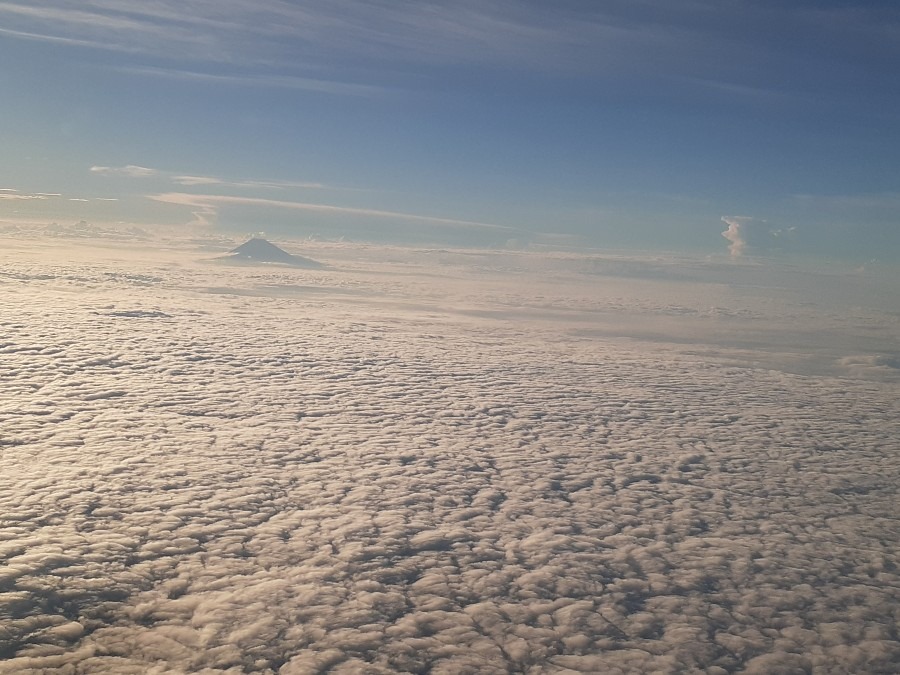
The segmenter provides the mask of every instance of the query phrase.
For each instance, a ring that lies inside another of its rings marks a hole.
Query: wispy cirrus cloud
[[[74,46],[133,53],[156,54],[172,53],[214,56],[208,33],[195,28],[202,20],[202,16],[191,17],[190,11],[183,13],[179,22],[174,15],[167,20],[163,15],[154,16],[152,12],[134,10],[136,6],[127,2],[87,2],[77,9],[72,9],[69,3],[52,0],[39,6],[15,2],[0,2],[0,20],[7,24],[2,29],[7,35],[24,39],[57,42]]]
[[[0,188],[0,203],[5,203],[10,207],[17,209],[17,204],[24,208],[26,204],[34,204],[34,208],[45,208],[38,205],[43,204],[54,215],[49,217],[56,217],[60,204],[104,202],[118,201],[118,198],[105,198],[86,196],[82,193],[43,192],[29,191],[22,191],[16,188]]]
[[[129,51],[133,52],[140,51],[133,48],[129,48],[125,45],[117,47],[101,40],[97,40],[81,39],[69,37],[17,30],[0,27],[0,34],[9,37],[41,42],[45,42],[74,47],[79,47],[95,49],[113,50],[125,52]]]
[[[123,176],[127,177],[140,178],[156,176],[161,173],[157,170],[152,168],[135,165],[129,165],[120,167],[98,166],[92,166],[89,170],[93,173],[106,176]]]
[[[59,193],[39,192],[22,192],[17,189],[11,188],[0,189],[0,200],[7,200],[11,201],[18,200],[22,201],[39,200],[45,200],[63,196]]]
[[[220,185],[224,182],[220,179],[209,176],[203,176],[181,175],[181,176],[172,176],[172,182],[187,187],[195,186]]]
[[[795,194],[790,197],[795,204],[810,208],[816,208],[829,210],[850,208],[855,209],[880,210],[891,210],[895,213],[900,207],[900,192],[883,192],[879,193],[845,194],[828,195],[810,194]]]
[[[638,74],[710,82],[726,93],[756,94],[772,90],[758,87],[751,75],[776,53],[783,69],[802,68],[808,76],[809,49],[793,47],[792,33],[813,30],[824,37],[843,34],[840,57],[849,63],[875,46],[896,56],[898,10],[888,6],[819,8],[739,3],[724,10],[714,1],[571,4],[552,4],[506,0],[448,3],[425,1],[420,3],[304,0],[288,3],[277,0],[223,0],[214,4],[203,0],[161,0],[151,3],[128,0],[89,0],[74,7],[64,0],[47,0],[38,6],[23,2],[0,2],[0,29],[12,37],[62,41],[75,45],[223,66],[252,65],[266,69],[271,77],[250,77],[259,85],[313,89],[335,93],[357,93],[360,85],[342,84],[337,72],[366,72],[372,82],[386,66],[410,72],[436,65],[511,66],[517,70],[554,69],[613,76]],[[192,68],[174,68],[168,77],[204,77],[210,81],[239,82],[247,73],[191,73]],[[140,71],[147,75],[162,75],[151,68]]]
[[[146,30],[147,24],[139,20],[128,18],[119,13],[102,12],[69,9],[62,6],[52,7],[52,3],[41,6],[11,2],[1,2],[0,7],[0,15],[17,16],[50,24],[74,26],[82,25],[87,26],[92,30],[100,29],[123,30]]]
[[[259,188],[268,189],[350,189],[348,188],[333,188],[320,182],[306,181],[234,180],[218,176],[186,174],[137,165],[129,165],[116,167],[95,165],[90,168],[91,173],[103,176],[133,178],[137,179],[160,178],[184,187],[209,186],[255,189]]]
[[[446,60],[471,59],[474,45],[494,53],[514,51],[522,55],[527,42],[534,48],[559,39],[558,22],[545,23],[552,15],[543,12],[545,24],[535,20],[534,9],[505,1],[453,8],[425,2],[420,5],[388,3],[377,6],[356,0],[336,4],[310,1],[289,4],[275,0],[227,0],[213,4],[199,0],[180,2],[164,1],[151,4],[120,0],[86,2],[77,10],[58,0],[50,0],[41,7],[15,2],[0,3],[0,12],[22,37],[72,39],[91,44],[102,30],[108,33],[105,48],[133,51],[137,48],[161,55],[198,58],[215,54],[230,62],[270,62],[273,57],[287,58],[301,54],[311,56],[324,47],[328,53],[342,52],[368,56],[410,53]]]
[[[326,184],[315,182],[275,181],[234,181],[212,176],[182,175],[176,175],[171,178],[172,182],[185,187],[211,185],[245,188],[261,188],[280,189],[289,188],[312,189],[327,189]]]
[[[23,194],[8,192],[0,192],[0,200],[21,200],[25,201],[30,200],[40,200],[47,199],[46,196],[31,194]]]
[[[148,195],[149,199],[164,203],[189,207],[193,209],[196,220],[193,224],[211,224],[220,207],[229,206],[244,206],[285,209],[331,214],[377,218],[387,218],[433,225],[488,229],[515,232],[514,228],[497,224],[385,210],[342,206],[325,204],[249,197],[172,192],[152,195]]]
[[[342,81],[285,75],[261,74],[252,75],[224,74],[149,67],[131,68],[118,68],[118,71],[133,75],[148,76],[195,82],[203,82],[233,86],[298,90],[340,95],[363,96],[373,96],[385,93],[387,89],[383,87]]]

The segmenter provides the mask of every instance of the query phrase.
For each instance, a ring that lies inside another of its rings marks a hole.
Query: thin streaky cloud
[[[187,175],[183,176],[172,176],[172,182],[186,187],[204,185],[221,185],[224,181],[216,177],[204,176],[194,176]]]
[[[142,50],[100,41],[82,39],[30,32],[14,30],[0,27],[0,35],[6,35],[12,37],[28,40],[54,43],[77,47],[82,47],[107,50],[136,53]]]
[[[314,189],[328,189],[328,186],[321,183],[311,182],[269,181],[233,181],[211,176],[178,175],[171,178],[172,182],[186,187],[206,185],[215,185],[244,188],[263,188],[278,189],[291,188]]]
[[[0,2],[0,13],[18,15],[59,24],[82,24],[95,28],[99,27],[117,30],[140,30],[146,25],[138,21],[113,16],[108,13],[89,12],[83,11],[49,7],[38,7],[5,2]]]
[[[217,176],[182,174],[133,164],[119,167],[103,166],[97,165],[90,167],[90,172],[98,175],[141,179],[155,177],[166,178],[175,184],[186,187],[205,186],[217,186],[234,188],[263,189],[288,189],[292,188],[321,190],[325,189],[363,191],[359,188],[349,188],[330,186],[319,182],[307,181],[233,180]]]
[[[807,60],[806,50],[786,47],[779,28],[751,31],[746,27],[792,25],[827,35],[850,28],[860,37],[858,44],[879,44],[891,51],[893,10],[850,11],[843,7],[812,10],[808,7],[758,8],[747,2],[723,12],[710,0],[675,3],[604,3],[603,7],[563,7],[499,0],[482,3],[375,3],[353,0],[333,3],[311,0],[300,2],[232,0],[138,3],[129,0],[86,2],[88,9],[73,9],[61,0],[46,0],[40,8],[13,2],[0,2],[0,16],[9,17],[8,35],[31,39],[68,40],[70,44],[198,62],[268,68],[273,75],[267,78],[248,78],[254,86],[267,86],[333,93],[371,95],[373,91],[337,78],[307,78],[290,75],[298,66],[334,73],[337,64],[384,79],[384,65],[392,64],[404,72],[426,72],[435,65],[476,65],[537,71],[556,70],[602,78],[641,74],[666,79],[695,78],[728,95],[764,96],[746,76],[764,67],[762,47],[777,43],[787,71]],[[145,74],[248,85],[246,73],[209,74],[149,69]],[[737,60],[730,72],[720,67],[725,53]]]
[[[469,62],[490,55],[525,56],[524,46],[555,41],[559,31],[547,31],[530,11],[516,11],[517,19],[507,18],[507,9],[450,11],[435,7],[372,7],[366,3],[346,2],[336,7],[311,1],[300,6],[264,0],[252,3],[241,0],[231,0],[211,5],[192,2],[154,6],[124,2],[90,3],[94,11],[74,10],[61,6],[35,7],[14,3],[0,3],[0,13],[18,20],[18,36],[32,39],[69,40],[75,45],[213,60],[218,63],[263,63],[273,56],[280,65],[293,67],[301,56],[306,63],[325,53],[348,52],[364,58],[415,54],[418,58]],[[99,31],[104,31],[109,39],[98,40]]]
[[[220,3],[162,3],[100,2],[88,3],[93,11],[73,10],[50,1],[49,6],[37,7],[8,2],[0,4],[0,13],[18,21],[8,35],[30,39],[65,41],[72,45],[214,61],[218,63],[270,63],[293,69],[297,63],[321,64],[323,55],[343,53],[367,60],[372,58],[409,59],[445,62],[467,62],[496,59],[534,62],[537,47],[545,56],[553,53],[552,46],[572,38],[558,26],[546,27],[551,14],[504,4],[482,8],[447,9],[434,6],[373,6],[363,2],[345,2],[338,5],[310,2],[299,5],[272,1],[225,0]]]
[[[165,2],[147,3],[142,1],[122,0],[90,0],[89,4],[98,12],[108,11],[116,14],[142,18],[146,20],[159,20],[166,23],[177,24],[186,24],[194,27],[203,26],[214,28],[234,28],[241,25],[240,21],[226,18],[214,18],[210,16],[202,15],[197,11],[191,13],[190,2]],[[217,10],[222,17],[234,17],[236,9],[235,4],[226,0],[213,4],[207,4],[209,13]]]
[[[620,50],[634,51],[637,42],[671,50],[672,29],[652,22],[636,30],[634,17],[619,16],[613,11],[590,11],[577,15],[522,3],[492,2],[481,5],[445,7],[433,3],[374,5],[353,0],[338,4],[307,1],[301,5],[270,1],[226,0],[220,3],[155,3],[151,7],[129,2],[90,3],[95,11],[88,12],[56,7],[35,8],[13,3],[0,3],[0,10],[29,24],[18,28],[36,37],[82,39],[89,46],[235,64],[268,64],[293,70],[299,62],[308,67],[335,63],[329,56],[337,54],[364,66],[374,59],[413,65],[491,63],[543,69],[553,64],[570,66],[584,62],[585,56],[606,56]],[[116,31],[105,41],[97,41],[97,27]]]
[[[150,52],[162,54],[180,44],[182,52],[190,44],[195,52],[200,45],[208,49],[211,36],[200,32],[188,25],[182,27],[168,23],[158,23],[125,16],[120,12],[103,11],[93,12],[55,7],[37,7],[8,3],[0,3],[0,16],[5,15],[13,19],[18,18],[29,23],[24,30],[12,30],[4,31],[18,37],[62,41],[73,45],[129,52]]]
[[[17,200],[25,201],[32,200],[46,200],[50,198],[50,195],[40,194],[26,194],[15,192],[2,192],[0,195],[0,200],[10,200],[8,201]]]
[[[93,173],[106,176],[146,177],[157,176],[160,172],[156,169],[135,165],[128,165],[123,167],[93,166],[89,169]]]
[[[252,75],[216,74],[191,71],[144,67],[142,68],[116,68],[118,72],[134,75],[157,77],[196,82],[204,82],[227,85],[300,90],[339,95],[370,96],[383,94],[388,90],[384,87],[369,85],[286,75]]]
[[[795,91],[784,91],[773,88],[755,86],[728,81],[711,79],[699,77],[684,77],[679,79],[687,85],[691,85],[731,97],[738,97],[745,100],[768,101],[783,101],[806,100],[810,98]]]
[[[377,218],[391,218],[424,223],[514,231],[511,227],[501,225],[472,221],[383,210],[337,206],[333,205],[258,198],[180,193],[165,193],[147,196],[151,200],[198,209],[208,216],[214,214],[217,206],[237,205],[269,207]]]
[[[231,184],[241,187],[255,187],[279,189],[290,188],[315,189],[329,189],[356,190],[356,188],[338,188],[315,182],[270,181],[244,181]]]
[[[824,208],[847,207],[876,208],[900,208],[900,192],[885,192],[881,193],[867,193],[852,195],[839,194],[835,195],[803,194],[797,194],[791,195],[791,199],[800,204],[811,205]]]

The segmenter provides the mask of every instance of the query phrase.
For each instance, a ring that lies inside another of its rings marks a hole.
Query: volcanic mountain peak
[[[223,259],[227,261],[236,261],[252,263],[278,263],[298,267],[320,267],[321,264],[308,258],[291,254],[262,238],[254,237],[231,251]]]

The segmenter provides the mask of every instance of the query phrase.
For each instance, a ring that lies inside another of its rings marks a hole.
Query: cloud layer
[[[94,247],[50,254],[4,253],[1,299],[4,395],[0,409],[4,468],[0,482],[0,674],[69,667],[79,672],[457,673],[558,672],[890,672],[900,655],[896,626],[900,584],[896,496],[900,407],[896,384],[858,379],[794,375],[767,368],[728,364],[642,342],[586,337],[570,327],[591,325],[586,303],[601,284],[573,266],[586,260],[331,247],[328,271],[217,268],[196,264],[197,252]],[[536,320],[542,298],[572,313],[568,321]],[[645,275],[620,287],[651,287],[659,303],[665,286]],[[645,269],[639,262],[599,262],[610,268]],[[539,282],[528,265],[543,264]]]

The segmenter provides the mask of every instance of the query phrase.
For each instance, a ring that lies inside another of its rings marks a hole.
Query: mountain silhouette
[[[311,259],[291,254],[278,247],[265,239],[254,237],[232,250],[229,254],[218,259],[219,261],[247,264],[259,263],[278,264],[308,268],[320,268],[322,264]]]

